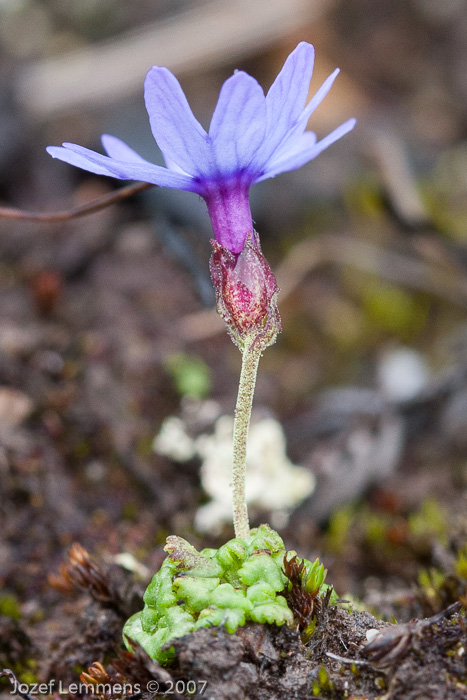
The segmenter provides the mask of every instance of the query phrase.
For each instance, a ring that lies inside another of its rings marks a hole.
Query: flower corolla
[[[145,102],[153,135],[164,157],[166,167],[150,163],[119,139],[106,133],[101,137],[106,156],[75,144],[64,143],[62,147],[49,146],[47,151],[54,157],[88,171],[124,180],[138,180],[165,187],[196,192],[206,201],[217,243],[235,255],[241,253],[248,235],[254,231],[249,201],[249,189],[252,184],[301,167],[351,130],[355,124],[355,119],[349,119],[319,141],[314,133],[306,130],[309,117],[328,93],[339,71],[335,69],[307,104],[309,85],[313,70],[314,50],[311,44],[302,41],[290,55],[266,95],[256,80],[243,71],[236,71],[223,85],[207,132],[195,118],[179,83],[173,74],[165,67],[153,66],[148,72],[145,82]]]

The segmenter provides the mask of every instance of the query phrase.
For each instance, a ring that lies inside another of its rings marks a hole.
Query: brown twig
[[[348,658],[335,654],[331,652],[325,652],[326,656],[331,659],[347,665],[364,666],[372,668],[372,666],[369,661],[358,659],[354,659]]]
[[[373,667],[383,671],[394,667],[411,649],[415,638],[422,633],[423,630],[455,614],[460,612],[462,606],[459,600],[441,612],[428,618],[420,620],[414,620],[407,623],[395,625],[389,628],[385,628],[379,631],[375,637],[364,645],[363,650]]]
[[[14,690],[10,691],[10,695],[15,694],[19,696],[24,700],[34,700],[33,696],[24,691],[20,689],[18,681],[15,675],[12,670],[6,668],[0,670],[0,678],[5,677],[10,681],[14,688]]]
[[[0,218],[6,218],[19,220],[53,222],[61,222],[99,211],[115,203],[155,186],[149,183],[134,183],[118,190],[118,191],[109,193],[93,201],[70,209],[52,213],[40,212],[35,212],[12,208],[0,207]]]
[[[371,659],[365,660],[345,657],[329,652],[325,652],[326,656],[331,659],[347,665],[351,665],[371,667],[383,673],[387,673],[410,651],[412,643],[416,635],[421,633],[425,629],[461,611],[462,604],[458,601],[439,613],[429,618],[418,620],[381,629],[373,639],[363,645],[363,652]]]

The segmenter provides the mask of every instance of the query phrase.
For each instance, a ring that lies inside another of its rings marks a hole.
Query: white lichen
[[[169,457],[177,462],[185,462],[193,458],[196,452],[195,443],[191,437],[187,434],[185,423],[179,418],[175,416],[170,416],[164,420],[160,430],[153,443],[153,449],[158,454]]]
[[[232,520],[232,493],[231,489],[232,461],[233,417],[221,416],[215,421],[213,433],[203,433],[194,440],[191,436],[196,430],[192,415],[184,411],[183,418],[171,416],[164,421],[153,443],[154,452],[178,462],[184,462],[196,457],[201,460],[201,481],[204,490],[211,500],[198,509],[195,519],[195,526],[201,532],[219,533],[224,524]],[[248,442],[247,461],[246,498],[248,504],[270,512],[270,522],[278,529],[287,523],[289,512],[314,491],[315,478],[309,470],[293,464],[287,457],[285,437],[281,425],[271,417],[252,420]],[[203,402],[199,402],[197,416],[201,415]],[[211,409],[210,415],[215,416]]]
[[[314,476],[305,468],[293,465],[286,455],[285,438],[280,424],[272,418],[266,418],[252,423],[249,436],[247,454],[246,500],[248,504],[276,513],[278,521],[284,524],[287,518],[286,511],[296,506],[313,492],[315,481]],[[196,442],[197,452],[202,460],[201,477],[203,488],[212,500],[198,510],[195,519],[195,526],[202,532],[218,532],[224,523],[230,522],[232,515],[231,488],[233,418],[223,415],[216,423],[214,434],[200,436]]]

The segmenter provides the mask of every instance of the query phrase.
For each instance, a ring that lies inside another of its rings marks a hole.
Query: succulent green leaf
[[[247,557],[247,547],[244,541],[239,538],[235,538],[219,548],[216,555],[216,559],[224,571],[232,568],[239,569]]]
[[[171,606],[167,611],[165,616],[160,621],[161,626],[165,626],[171,630],[175,630],[172,633],[172,637],[179,637],[190,632],[195,621],[193,615],[191,614],[181,606]]]
[[[235,632],[238,627],[244,625],[246,621],[246,615],[244,611],[238,608],[234,609],[220,608],[208,608],[201,613],[194,627],[195,630],[204,627],[224,626],[230,634],[231,633]]]
[[[211,601],[212,605],[223,608],[229,608],[233,609],[240,608],[246,612],[250,612],[252,608],[252,603],[247,598],[244,591],[235,589],[230,583],[225,583],[218,586],[213,592],[211,596]]]
[[[176,597],[172,589],[173,574],[176,567],[168,558],[163,563],[159,572],[154,576],[143,597],[143,600],[145,604],[156,609],[161,614],[166,607],[176,603]]]
[[[188,608],[196,612],[200,612],[210,604],[210,595],[218,586],[220,582],[220,578],[200,578],[192,576],[182,576],[176,578],[172,584],[179,602],[180,600],[184,602]]]
[[[189,571],[193,575],[203,577],[217,577],[221,572],[221,568],[216,561],[203,555],[199,552],[183,538],[176,536],[168,536],[164,550],[169,553],[169,560],[177,564],[177,572]]]
[[[267,525],[261,525],[260,527],[251,531],[251,535],[248,541],[248,553],[250,554],[256,551],[267,550],[272,554],[285,550],[283,541],[279,535]]]
[[[133,640],[138,641],[142,644],[141,640],[143,633],[141,622],[141,618],[142,612],[138,612],[130,617],[126,622],[123,628],[123,632],[122,633],[124,642],[127,648],[132,652],[132,647],[129,641]]]
[[[124,628],[124,635],[140,643],[150,656],[162,664],[170,662],[174,655],[173,640],[203,627],[223,626],[230,634],[248,621],[280,625],[294,623],[293,615],[282,593],[289,583],[284,572],[284,557],[292,558],[296,553],[286,553],[281,538],[267,526],[254,529],[246,540],[235,538],[218,549],[207,549],[199,552],[181,537],[169,537],[166,546],[168,554],[159,572],[154,576],[144,596],[144,609],[129,619]],[[301,584],[305,590],[323,595],[330,587],[323,583],[326,571],[319,561],[297,560],[304,565]],[[337,596],[333,592],[331,602],[335,602]],[[129,642],[125,640],[126,645],[131,649]],[[313,630],[311,625],[309,631],[310,636]]]
[[[266,623],[279,625],[286,624],[293,625],[293,613],[288,607],[284,598],[278,596],[275,602],[266,603],[256,606],[252,612],[251,617],[252,621],[262,624]],[[282,600],[285,602],[285,606],[278,601]]]
[[[238,573],[240,581],[244,584],[248,586],[261,581],[267,581],[275,591],[279,592],[284,589],[286,582],[286,578],[270,555],[262,553],[260,554],[253,554],[244,564]]]
[[[248,587],[246,591],[247,598],[254,604],[260,604],[272,601],[276,596],[276,592],[272,586],[265,581],[259,581]]]
[[[157,628],[158,623],[160,616],[157,611],[153,608],[145,607],[140,614],[140,618],[141,624],[143,631],[149,633],[153,633]]]
[[[153,658],[162,664],[167,663],[174,657],[175,653],[173,647],[166,646],[175,638],[180,635],[175,633],[171,635],[171,631],[166,627],[158,629],[153,635],[148,636],[148,640],[145,644],[143,641],[140,642],[150,657]]]

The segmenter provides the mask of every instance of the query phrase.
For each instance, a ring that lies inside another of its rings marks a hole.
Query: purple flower
[[[236,255],[241,252],[248,234],[252,233],[253,227],[248,194],[251,185],[284,172],[296,169],[311,160],[354,127],[356,121],[351,118],[318,142],[313,132],[305,131],[309,117],[327,94],[339,71],[335,70],[306,105],[314,58],[314,46],[302,41],[289,56],[266,96],[256,79],[239,70],[224,83],[207,133],[195,118],[178,81],[167,68],[155,66],[150,69],[145,80],[145,100],[153,135],[163,154],[167,167],[158,166],[147,161],[116,137],[103,134],[102,141],[107,157],[75,144],[64,143],[62,147],[47,147],[49,154],[71,164],[94,173],[122,179],[139,180],[161,186],[195,192],[205,198],[217,242]]]

